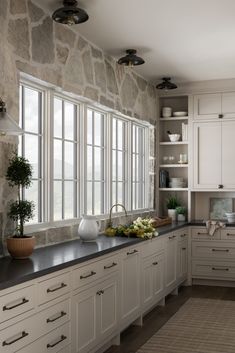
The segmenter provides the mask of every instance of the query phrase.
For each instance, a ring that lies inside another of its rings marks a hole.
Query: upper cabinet
[[[207,120],[225,118],[235,118],[235,92],[229,92],[225,93],[200,94],[194,96],[194,119],[198,120],[199,119]]]

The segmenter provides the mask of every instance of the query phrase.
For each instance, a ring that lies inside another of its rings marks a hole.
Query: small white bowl
[[[179,140],[181,136],[180,134],[168,134],[169,138],[171,142],[175,142],[179,141]]]
[[[176,117],[183,117],[188,115],[189,114],[185,111],[176,111],[178,112],[173,112],[173,116]]]

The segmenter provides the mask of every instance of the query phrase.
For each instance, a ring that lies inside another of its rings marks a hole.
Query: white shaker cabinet
[[[166,238],[165,249],[165,276],[166,284],[165,282],[167,292],[172,288],[174,288],[176,282],[177,276],[177,236],[173,234],[171,234]]]
[[[183,241],[178,242],[177,265],[177,279],[187,278],[188,266],[188,245],[187,240]]]
[[[235,119],[235,92],[228,92],[226,93],[222,93],[222,112],[223,118],[230,118]]]
[[[217,119],[221,113],[221,106],[222,102],[220,93],[216,94],[205,94],[195,95],[194,98],[194,119],[205,119],[203,120],[210,119]]]
[[[194,188],[207,189],[217,189],[221,183],[221,121],[217,122],[210,122],[194,123],[194,128]]]
[[[235,121],[223,121],[222,124],[222,169],[221,167],[222,175],[222,179],[221,184],[223,185],[223,189],[234,189],[235,187]]]

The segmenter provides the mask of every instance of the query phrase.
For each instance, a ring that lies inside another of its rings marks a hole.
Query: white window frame
[[[145,158],[143,167],[145,171],[144,176],[145,180],[144,193],[143,208],[134,210],[132,208],[132,178],[127,177],[126,190],[126,208],[129,214],[135,214],[150,210],[148,205],[149,181],[149,123],[128,117],[120,113],[106,109],[94,104],[89,103],[81,97],[76,98],[75,96],[62,91],[58,88],[47,85],[35,83],[33,79],[21,78],[20,85],[39,90],[42,92],[44,105],[43,114],[44,118],[43,131],[44,140],[43,149],[43,159],[44,163],[43,170],[43,187],[44,193],[43,197],[45,214],[45,221],[41,223],[26,225],[25,229],[27,233],[59,226],[77,224],[79,220],[86,210],[85,203],[86,164],[86,127],[87,109],[91,109],[99,112],[105,116],[106,123],[104,129],[104,171],[104,201],[103,199],[104,214],[96,216],[100,219],[107,219],[111,205],[112,177],[112,118],[123,120],[126,124],[126,146],[127,150],[126,155],[126,171],[127,176],[132,175],[132,125],[134,124],[144,128],[144,135],[145,145],[144,150]],[[79,159],[79,163],[77,163],[77,177],[78,181],[77,194],[77,199],[79,211],[76,217],[78,218],[53,221],[53,106],[54,96],[77,105],[77,115],[79,118],[79,123],[77,123],[77,135],[78,139],[77,146],[77,155]],[[124,214],[122,211],[115,213],[116,216]]]

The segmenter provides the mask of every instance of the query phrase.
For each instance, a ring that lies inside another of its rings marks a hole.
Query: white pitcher
[[[94,216],[89,215],[85,215],[83,216],[78,228],[78,234],[83,241],[93,241],[97,239],[99,233],[100,227],[100,221]]]

